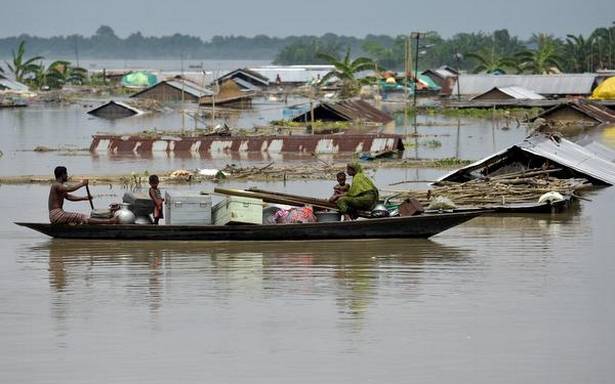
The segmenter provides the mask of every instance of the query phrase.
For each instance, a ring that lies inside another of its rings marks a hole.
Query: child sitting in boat
[[[150,189],[149,190],[149,195],[152,200],[154,204],[154,215],[153,213],[154,220],[154,224],[158,225],[161,218],[163,218],[163,206],[164,200],[161,196],[161,192],[158,188],[159,182],[159,177],[156,175],[150,175],[149,178]]]
[[[329,199],[330,202],[337,202],[337,200],[345,195],[348,191],[350,187],[350,185],[346,183],[346,176],[345,172],[339,172],[336,174],[336,178],[338,182],[338,184],[334,186],[333,191],[334,189],[334,193]]]

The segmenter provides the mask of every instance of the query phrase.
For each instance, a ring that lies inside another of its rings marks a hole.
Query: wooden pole
[[[92,210],[94,210],[94,204],[93,206],[92,196],[89,189],[89,185],[86,185],[86,191],[88,196],[88,200]]]

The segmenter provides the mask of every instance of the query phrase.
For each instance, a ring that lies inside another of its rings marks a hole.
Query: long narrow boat
[[[19,222],[15,224],[29,228],[55,238],[82,239],[156,240],[206,240],[210,241],[307,240],[396,238],[428,238],[485,213],[486,212],[473,212],[426,214],[408,217],[396,217],[340,222],[264,225],[233,225],[219,226],[215,225],[201,226],[171,225],[93,225],[89,224],[73,225]]]

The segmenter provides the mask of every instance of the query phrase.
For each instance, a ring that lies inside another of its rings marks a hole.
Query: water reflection
[[[418,294],[417,288],[422,282],[421,272],[472,263],[472,251],[461,247],[453,247],[426,240],[329,241],[300,244],[293,242],[253,242],[236,244],[209,242],[111,242],[64,240],[51,240],[30,248],[25,252],[32,257],[49,256],[49,285],[56,294],[53,305],[61,307],[67,304],[62,295],[74,297],[85,295],[97,285],[125,284],[125,289],[114,294],[135,296],[134,300],[147,304],[152,312],[158,312],[166,300],[171,300],[179,293],[167,286],[166,275],[173,275],[176,282],[185,283],[183,294],[215,298],[219,301],[238,295],[257,295],[265,299],[286,294],[299,299],[326,299],[333,296],[341,318],[361,318],[368,310],[379,290],[393,287],[404,291],[406,300],[414,300]]]

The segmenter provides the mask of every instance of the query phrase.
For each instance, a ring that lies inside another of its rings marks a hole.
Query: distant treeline
[[[253,37],[233,36],[214,36],[209,42],[197,37],[179,34],[159,37],[147,37],[138,32],[120,39],[109,26],[100,26],[93,36],[74,35],[45,38],[24,35],[0,39],[0,58],[9,58],[21,41],[25,41],[28,54],[53,58],[74,59],[77,55],[81,58],[148,59],[260,59],[271,60],[276,64],[324,64],[318,53],[323,52],[339,57],[350,47],[353,57],[366,56],[371,58],[382,68],[400,70],[404,68],[406,36],[368,35],[364,38],[360,38],[327,34],[320,36],[293,36],[281,38],[258,35]],[[597,28],[590,36],[568,35],[564,39],[542,34],[534,35],[530,40],[522,40],[512,35],[505,29],[487,33],[459,33],[446,40],[434,31],[423,35],[418,48],[420,69],[446,64],[468,70],[492,72],[501,69],[512,71],[519,61],[518,55],[527,55],[529,50],[534,50],[536,60],[541,60],[540,54],[546,46],[549,51],[546,65],[553,68],[553,61],[560,70],[571,72],[584,72],[613,66],[615,59],[615,28]],[[411,40],[412,57],[416,55],[415,40]]]

